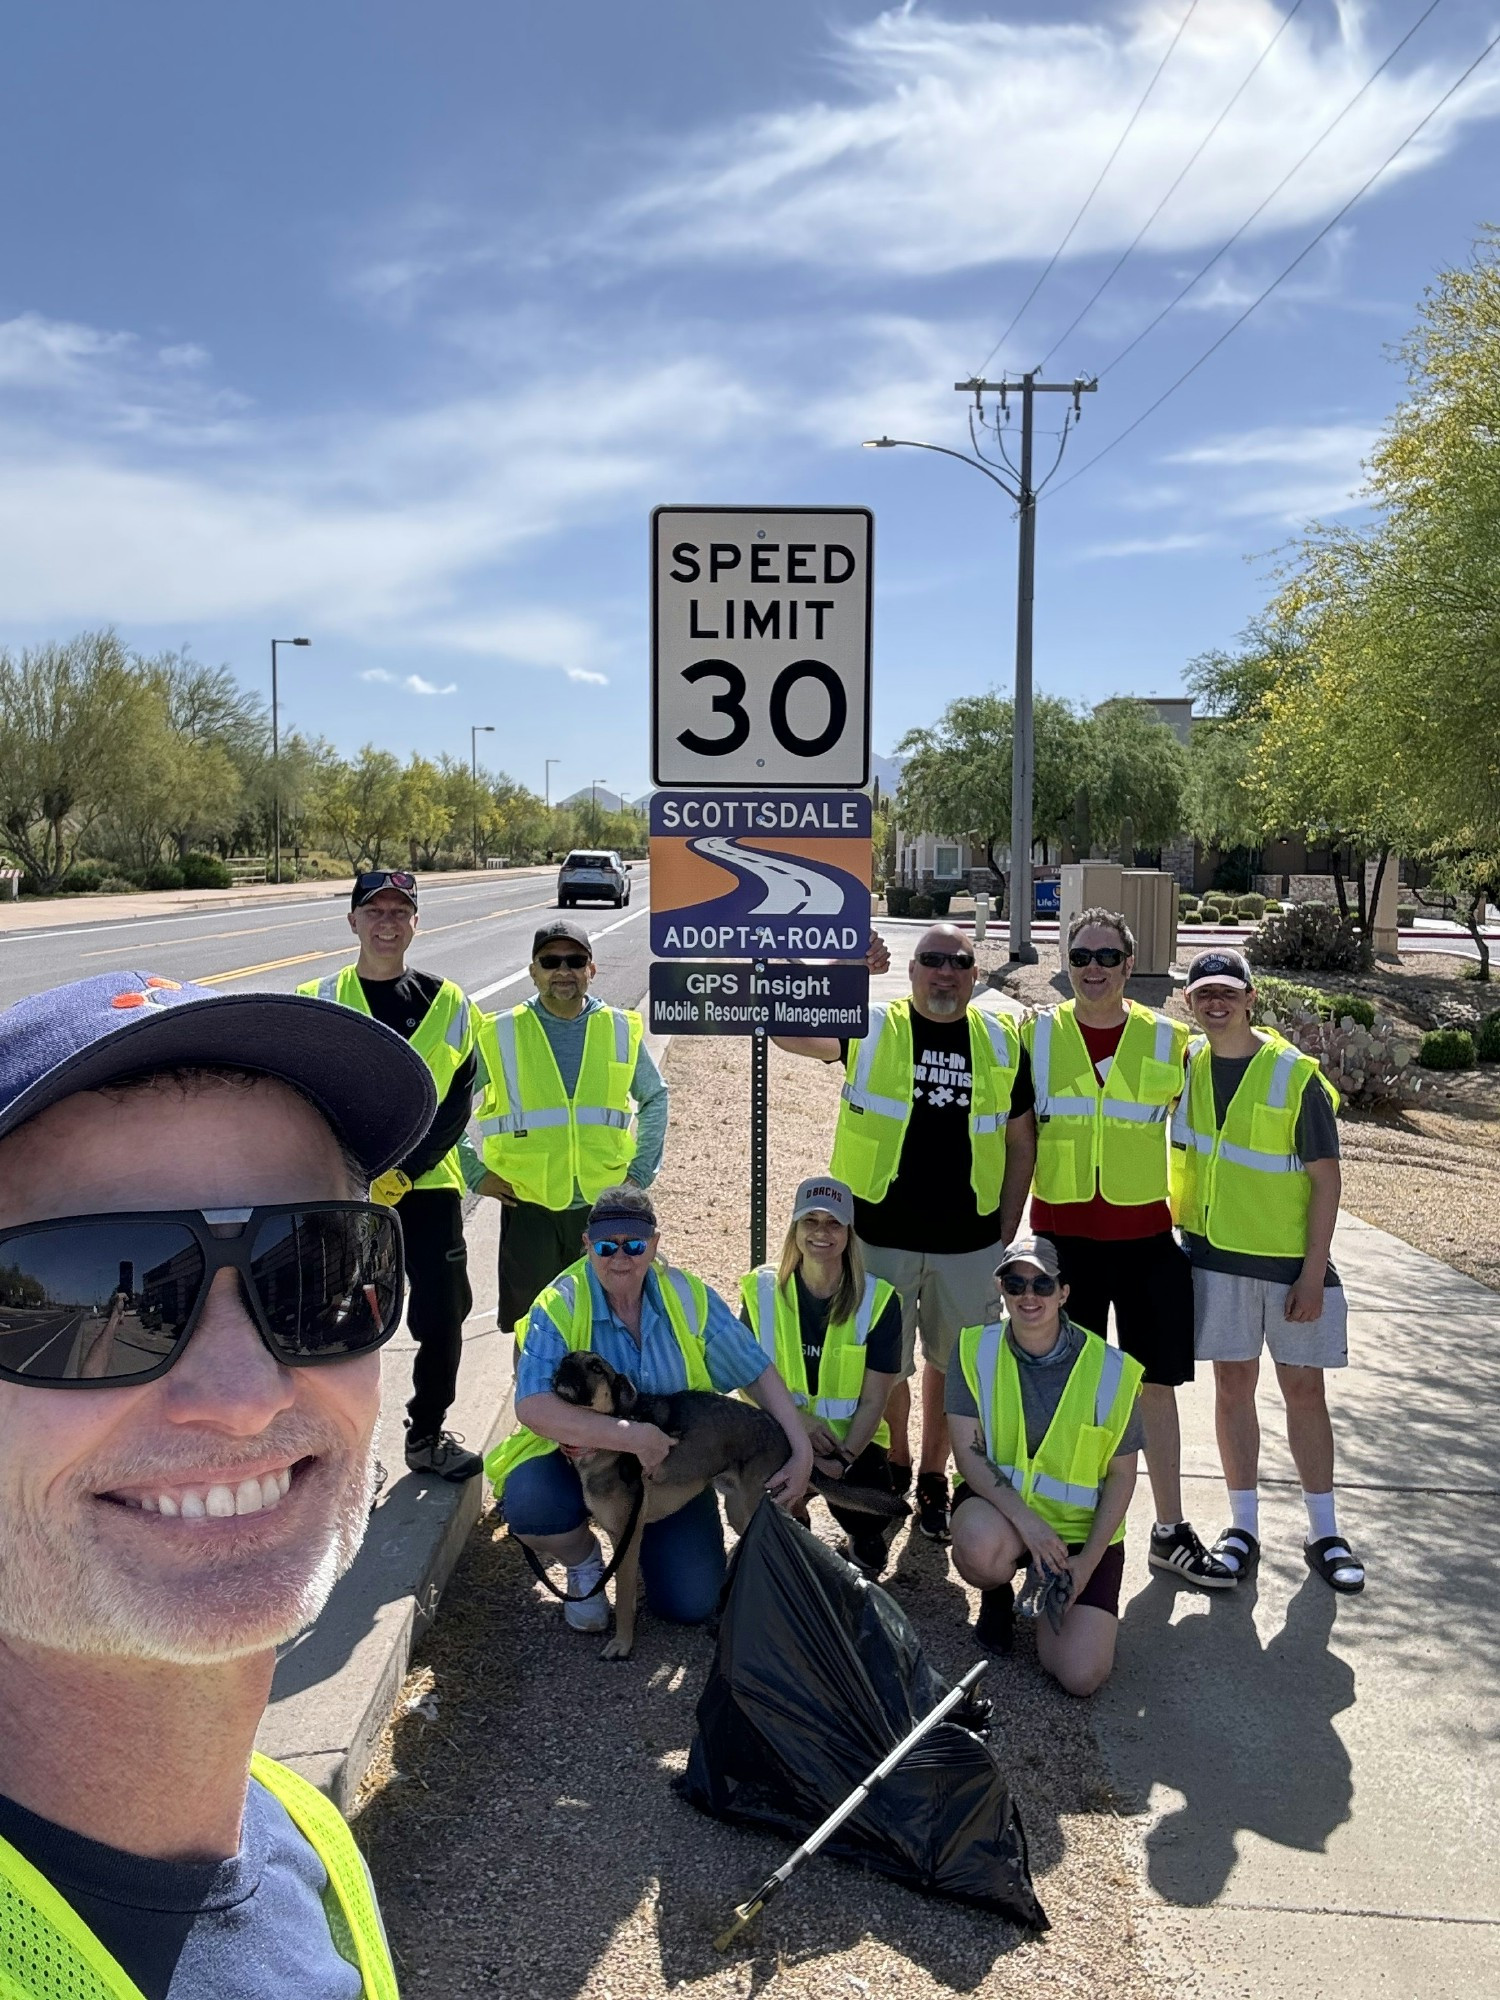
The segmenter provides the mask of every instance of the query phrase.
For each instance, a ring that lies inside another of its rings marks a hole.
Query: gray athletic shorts
[[[901,1297],[903,1337],[901,1376],[908,1378],[915,1373],[915,1344],[919,1330],[924,1360],[941,1372],[946,1372],[962,1328],[983,1323],[996,1298],[993,1273],[1004,1245],[999,1242],[971,1253],[932,1255],[859,1243],[865,1270],[893,1285]]]
[[[1288,1285],[1195,1267],[1193,1271],[1195,1354],[1199,1361],[1255,1361],[1266,1346],[1275,1363],[1329,1369],[1347,1366],[1347,1299],[1342,1287],[1325,1287],[1321,1317],[1314,1322],[1291,1322],[1284,1317]]]

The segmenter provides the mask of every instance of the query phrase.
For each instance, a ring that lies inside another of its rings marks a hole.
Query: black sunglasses
[[[416,890],[416,878],[409,870],[368,871],[359,875],[357,879],[357,888],[362,894],[366,892],[374,893],[385,887],[390,887],[407,894]]]
[[[372,1352],[392,1336],[401,1319],[404,1272],[400,1223],[390,1209],[351,1200],[230,1209],[132,1212],[44,1221],[0,1231],[0,1380],[50,1387],[102,1387],[155,1380],[174,1365],[192,1335],[217,1272],[232,1268],[265,1347],[283,1366],[313,1366]]]
[[[975,964],[974,954],[966,951],[948,951],[928,950],[916,952],[916,962],[925,968],[934,970],[950,967],[956,970],[971,970]]]
[[[644,1255],[648,1247],[648,1238],[632,1237],[618,1241],[612,1240],[591,1241],[590,1247],[597,1256],[605,1260],[612,1258],[618,1251],[633,1259]]]
[[[1039,1275],[1033,1279],[1028,1279],[1007,1271],[1001,1275],[1001,1286],[1006,1294],[1013,1297],[1023,1296],[1029,1289],[1039,1297],[1048,1297],[1057,1290],[1058,1281],[1045,1274]]]
[[[540,967],[549,971],[561,969],[580,970],[586,968],[590,962],[589,956],[576,954],[564,955],[545,955],[538,958],[537,962]]]
[[[1120,947],[1087,948],[1075,946],[1069,948],[1068,958],[1070,966],[1081,969],[1096,961],[1102,967],[1112,969],[1121,965],[1128,954]]]

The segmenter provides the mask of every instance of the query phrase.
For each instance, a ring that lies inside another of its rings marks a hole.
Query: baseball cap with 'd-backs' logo
[[[845,1183],[827,1176],[805,1179],[798,1187],[793,1206],[792,1219],[794,1223],[815,1212],[826,1213],[839,1222],[852,1227],[854,1222],[853,1192]]]

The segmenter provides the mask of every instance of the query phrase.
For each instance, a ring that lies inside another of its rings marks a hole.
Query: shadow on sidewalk
[[[1283,1847],[1322,1853],[1332,1832],[1350,1817],[1353,1790],[1350,1758],[1332,1722],[1356,1700],[1354,1669],[1328,1650],[1339,1599],[1310,1573],[1288,1605],[1285,1625],[1262,1647],[1252,1619],[1253,1591],[1247,1587],[1171,1624],[1177,1596],[1169,1583],[1153,1579],[1122,1613],[1122,1675],[1117,1675],[1110,1707],[1124,1741],[1115,1776],[1131,1810],[1146,1812],[1156,1785],[1182,1795],[1182,1806],[1166,1813],[1146,1835],[1148,1876],[1153,1890],[1169,1903],[1197,1907],[1219,1898],[1236,1863],[1239,1833],[1252,1832]]]

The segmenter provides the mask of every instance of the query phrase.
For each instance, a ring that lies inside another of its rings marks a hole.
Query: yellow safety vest
[[[861,1199],[874,1202],[884,1199],[897,1172],[914,1099],[912,1006],[909,1000],[871,1004],[869,1034],[850,1045],[830,1169]],[[970,1034],[970,1067],[973,1077],[968,1123],[971,1148],[971,1182],[980,1214],[998,1208],[1005,1165],[1005,1131],[1022,1044],[1010,1015],[970,1006],[967,1011]]]
[[[1065,1389],[1034,1459],[1028,1455],[1018,1360],[1006,1335],[1007,1321],[963,1329],[959,1339],[960,1364],[978,1410],[985,1453],[996,1471],[1067,1544],[1080,1544],[1088,1540],[1110,1462],[1118,1454],[1144,1374],[1141,1364],[1086,1329],[1084,1350],[1076,1358]],[[1123,1520],[1111,1543],[1125,1539]]]
[[[867,1273],[862,1300],[852,1318],[827,1324],[819,1365],[817,1395],[810,1393],[801,1336],[799,1304],[794,1276],[782,1287],[777,1284],[777,1267],[767,1264],[741,1278],[741,1294],[750,1325],[769,1363],[775,1366],[799,1409],[811,1409],[838,1438],[846,1438],[864,1386],[868,1334],[895,1295],[892,1284]],[[870,1441],[884,1448],[891,1442],[888,1425],[882,1420]]]
[[[1222,1129],[1216,1126],[1211,1060],[1206,1037],[1195,1037],[1188,1049],[1187,1084],[1172,1121],[1171,1190],[1173,1217],[1178,1226],[1222,1249],[1252,1255],[1301,1258],[1306,1253],[1311,1181],[1296,1149],[1297,1123],[1305,1092],[1315,1082],[1327,1092],[1336,1112],[1340,1098],[1314,1058],[1277,1036],[1256,1029],[1259,1046],[1227,1108]]]
[[[712,1392],[713,1386],[706,1363],[706,1333],[708,1318],[708,1288],[702,1279],[658,1260],[655,1269],[668,1321],[684,1360],[687,1389]],[[593,1304],[586,1256],[563,1272],[537,1299],[531,1311],[544,1310],[570,1351],[590,1351],[592,1344]],[[483,1466],[498,1498],[502,1496],[505,1482],[518,1465],[557,1450],[557,1443],[521,1426],[487,1453]],[[525,1323],[515,1331],[519,1346],[525,1346]]]
[[[59,1892],[12,1846],[0,1839],[0,2000],[142,2000],[142,1993]],[[329,1882],[325,1896],[336,1946],[360,1971],[364,2000],[399,2000],[396,1975],[364,1864],[341,1814],[315,1787],[289,1769],[256,1752],[250,1773],[279,1801],[325,1867]]]
[[[589,1013],[574,1098],[568,1099],[554,1054],[533,1006],[523,1003],[499,1016],[481,1016],[478,1033],[483,1088],[477,1113],[485,1165],[508,1182],[519,1198],[557,1212],[595,1199],[604,1188],[621,1183],[635,1153],[630,1091],[643,1030],[639,1012],[602,1006]]]
[[[1182,1091],[1189,1028],[1132,1001],[1106,1082],[1101,1086],[1076,1019],[1075,1003],[1070,1001],[1026,1021],[1021,1038],[1031,1058],[1036,1101],[1037,1145],[1034,1192],[1043,1201],[1064,1204],[1088,1202],[1098,1193],[1111,1203],[1123,1207],[1166,1201],[1168,1194],[1166,1129],[1171,1107]]]
[[[474,1014],[466,997],[457,985],[445,979],[427,1012],[408,1041],[432,1073],[440,1106],[459,1070],[474,1049]],[[371,1012],[355,967],[349,965],[335,975],[298,985],[297,993],[344,1005],[368,1016]],[[466,1191],[456,1148],[414,1182],[414,1187]],[[372,1079],[372,1088],[379,1089],[378,1079]]]

